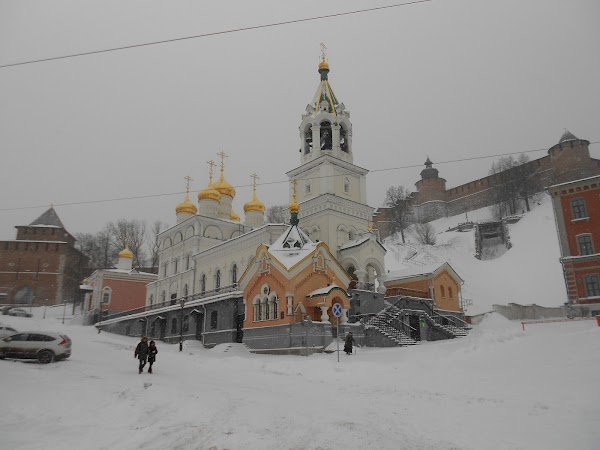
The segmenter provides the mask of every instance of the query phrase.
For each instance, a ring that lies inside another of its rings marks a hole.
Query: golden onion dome
[[[183,202],[177,205],[176,209],[176,213],[184,213],[195,214],[197,213],[197,209],[195,205],[190,201],[188,194],[187,193]]]
[[[128,246],[126,246],[118,255],[119,258],[124,258],[133,259],[134,255],[133,254],[128,248]]]
[[[216,189],[221,195],[225,195],[229,196],[233,198],[235,197],[236,191],[234,187],[224,179],[223,172],[219,180],[213,184],[214,189]]]
[[[252,201],[247,202],[244,206],[244,212],[255,211],[259,212],[264,213],[265,209],[265,205],[259,200],[258,199],[256,195],[256,192],[254,192]]]
[[[300,208],[299,204],[295,201],[295,197],[294,199],[288,206],[291,213],[298,213]]]
[[[238,214],[232,209],[231,211],[230,218],[232,220],[238,222],[240,222],[240,218]]]
[[[329,70],[329,65],[327,61],[323,60],[322,60],[319,65],[318,68],[320,70]]]
[[[221,199],[221,194],[212,186],[214,185],[209,185],[208,187],[198,193],[198,201],[205,200],[213,200],[220,201]]]

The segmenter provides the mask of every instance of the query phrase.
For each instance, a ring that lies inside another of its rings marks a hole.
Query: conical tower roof
[[[324,54],[323,54],[321,63],[319,64],[318,71],[321,76],[321,80],[316,92],[310,105],[314,108],[316,115],[324,106],[331,114],[337,115],[336,107],[340,104],[334,93],[328,80],[329,66]]]
[[[51,207],[36,219],[30,223],[30,226],[42,225],[59,227],[65,229],[65,227],[61,221],[53,207]]]
[[[567,141],[576,140],[580,140],[570,132],[569,131],[565,129],[565,130],[560,139],[558,143],[560,143],[559,144]]]

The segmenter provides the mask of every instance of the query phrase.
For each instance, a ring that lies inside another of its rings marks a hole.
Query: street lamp
[[[183,348],[183,316],[185,301],[185,296],[180,299],[181,310],[180,311],[180,328],[179,347],[179,351],[181,352]]]
[[[102,305],[102,299],[100,299],[100,316],[98,330],[98,334],[100,334],[101,330],[101,326],[103,314]]]

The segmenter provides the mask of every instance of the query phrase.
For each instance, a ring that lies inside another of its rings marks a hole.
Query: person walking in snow
[[[355,342],[353,337],[352,332],[348,332],[348,333],[345,338],[344,350],[348,356],[349,355],[352,354],[353,350],[353,345]]]
[[[158,352],[156,345],[154,340],[151,340],[149,344],[148,353],[148,360],[149,366],[148,373],[152,373],[152,366],[156,359],[156,355]]]
[[[149,352],[148,342],[148,338],[144,335],[141,340],[137,345],[136,349],[133,357],[139,359],[139,373],[142,373],[143,369],[146,364]]]

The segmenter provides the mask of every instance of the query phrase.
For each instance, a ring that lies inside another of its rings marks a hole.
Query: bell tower
[[[368,170],[353,164],[352,125],[349,112],[336,96],[329,81],[330,66],[327,58],[325,45],[321,43],[321,58],[318,66],[319,87],[302,115],[300,127],[300,166],[286,173],[295,189],[290,189],[290,197],[301,206],[298,213],[302,229],[315,242],[325,242],[344,268],[357,272],[359,285],[372,291],[378,280],[380,289],[385,290],[383,285],[385,249],[370,228],[369,222],[375,209],[367,205],[366,178]]]

